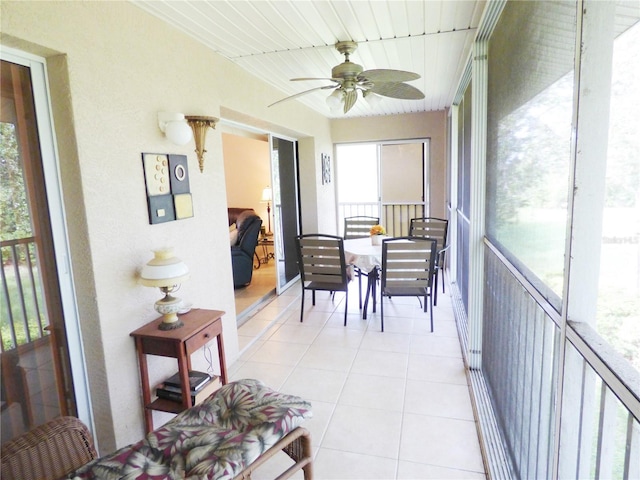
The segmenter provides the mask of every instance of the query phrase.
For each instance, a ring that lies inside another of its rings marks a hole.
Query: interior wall
[[[446,133],[447,111],[443,111],[425,112],[392,116],[381,116],[352,119],[348,118],[331,120],[331,137],[334,143],[374,142],[387,140],[418,139],[431,138],[430,159],[430,181],[429,188],[430,194],[431,216],[446,218]]]
[[[322,145],[330,144],[329,120],[294,101],[268,110],[267,105],[283,95],[210,50],[128,2],[43,2],[1,1],[1,43],[52,59],[50,84],[72,260],[97,439],[102,454],[141,439],[144,433],[140,381],[134,342],[128,333],[157,317],[152,305],[160,296],[159,290],[140,286],[137,282],[138,271],[152,256],[151,249],[171,246],[190,268],[192,277],[182,285],[179,295],[194,306],[225,311],[223,322],[227,360],[230,364],[239,356],[227,224],[225,170],[220,129],[207,131],[204,173],[199,172],[192,142],[180,148],[168,142],[158,128],[157,111],[216,116],[235,112],[249,122],[259,119],[273,131],[296,132],[301,137],[316,137]],[[185,154],[188,158],[190,188],[193,200],[194,218],[153,225],[149,224],[141,152]],[[152,385],[157,384],[177,369],[174,359],[148,357]],[[193,368],[207,370],[202,350],[192,357]],[[301,170],[316,161],[317,152],[308,152],[301,160]],[[171,416],[154,413],[156,427]]]
[[[249,138],[228,133],[222,133],[222,140],[224,165],[227,193],[227,206],[232,207],[244,207],[253,208],[263,221],[263,225],[268,228],[267,203],[261,203],[263,189],[271,183],[269,144],[268,140]]]

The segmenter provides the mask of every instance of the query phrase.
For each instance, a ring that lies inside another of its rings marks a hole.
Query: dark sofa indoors
[[[237,241],[231,245],[232,265],[234,284],[234,288],[242,287],[247,285],[251,282],[253,271],[254,256],[262,223],[261,219],[252,209],[247,209],[237,215],[236,221],[237,231]],[[231,221],[231,211],[230,214],[230,223]]]

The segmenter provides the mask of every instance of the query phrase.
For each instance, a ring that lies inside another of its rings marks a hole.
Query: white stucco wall
[[[192,143],[180,148],[167,141],[157,127],[157,112],[162,110],[219,117],[223,108],[239,113],[247,124],[258,118],[273,131],[322,138],[323,145],[330,144],[328,120],[295,102],[268,111],[266,105],[283,95],[198,43],[127,2],[1,2],[2,44],[50,58],[51,92],[69,227],[72,257],[98,442],[103,453],[140,439],[143,434],[140,382],[133,341],[128,333],[158,316],[151,306],[161,292],[137,285],[136,273],[152,256],[151,249],[169,245],[191,268],[191,278],[182,285],[179,295],[199,307],[228,311],[223,320],[228,363],[235,361],[238,351],[228,240],[225,181],[220,130],[209,130],[204,173],[199,173]],[[148,221],[141,152],[176,153],[188,155],[195,217],[153,226]],[[175,360],[149,357],[152,382],[158,382],[176,369]],[[207,368],[201,351],[193,356],[194,368]],[[306,152],[310,159],[301,159],[301,163],[314,162],[315,152]],[[156,415],[158,425],[166,416]]]
[[[267,228],[268,220],[267,204],[261,202],[263,189],[271,183],[269,139],[258,139],[245,137],[223,132],[222,137],[224,156],[224,162],[227,192],[228,207],[253,208],[263,221],[263,225]]]

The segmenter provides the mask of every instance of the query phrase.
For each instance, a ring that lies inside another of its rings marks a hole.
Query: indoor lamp
[[[155,302],[155,310],[163,316],[162,322],[158,325],[160,330],[169,330],[180,328],[183,324],[177,314],[182,307],[182,299],[170,295],[179,288],[180,283],[181,283],[189,278],[189,270],[185,263],[173,255],[172,249],[154,250],[154,258],[149,261],[142,269],[139,281],[142,285],[152,287],[159,287],[165,296],[161,299]]]
[[[270,221],[271,216],[270,214],[271,210],[270,203],[272,196],[272,189],[268,186],[263,189],[261,203],[267,203],[268,221],[268,235],[272,235]]]

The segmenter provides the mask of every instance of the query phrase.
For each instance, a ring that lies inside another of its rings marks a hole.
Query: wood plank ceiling
[[[374,108],[360,97],[348,114],[332,112],[325,101],[332,90],[316,90],[295,99],[329,118],[385,115],[440,110],[450,106],[469,54],[485,4],[485,0],[344,0],[338,1],[316,0],[256,0],[211,1],[131,0],[134,4],[181,30],[282,92],[278,98],[264,98],[266,106],[290,95],[332,83],[328,81],[316,80],[290,82],[291,78],[305,77],[325,79],[331,77],[331,69],[345,59],[334,47],[336,42],[350,40],[358,42],[358,48],[350,59],[365,69],[394,69],[416,72],[422,77],[409,83],[425,93],[424,100],[399,100],[386,97]]]

